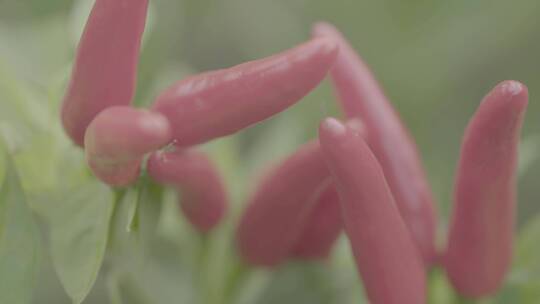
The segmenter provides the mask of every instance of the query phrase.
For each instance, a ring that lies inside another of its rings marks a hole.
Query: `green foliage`
[[[517,240],[517,245],[511,274],[508,281],[508,285],[502,294],[508,299],[515,299],[520,301],[520,303],[533,303],[540,298],[540,260],[537,254],[540,248],[540,216],[536,216],[527,223],[523,228]]]
[[[96,279],[104,257],[108,239],[110,222],[114,207],[113,192],[107,187],[93,180],[80,186],[67,190],[58,197],[49,201],[46,216],[48,226],[50,230],[50,245],[52,258],[60,280],[68,294],[72,299],[74,303],[81,303],[90,291]]]
[[[31,298],[39,268],[40,255],[41,249],[40,234],[32,213],[28,205],[12,160],[0,140],[0,155],[3,165],[4,176],[0,191],[0,303],[11,303],[22,304],[31,303]]]
[[[323,85],[290,110],[239,135],[210,143],[204,147],[218,164],[232,198],[232,209],[225,223],[210,235],[198,236],[183,219],[177,205],[177,197],[168,190],[156,185],[143,175],[137,185],[121,191],[110,189],[95,180],[86,167],[82,151],[71,144],[61,129],[58,112],[77,40],[93,0],[65,0],[43,1],[0,0],[0,136],[5,141],[0,150],[0,303],[30,303],[41,262],[49,262],[44,256],[48,251],[57,276],[69,297],[76,303],[102,303],[105,297],[113,304],[195,303],[214,304],[321,303],[349,304],[366,302],[347,242],[341,239],[328,263],[292,263],[274,271],[251,269],[239,261],[234,248],[234,229],[245,199],[253,189],[258,178],[271,165],[316,135],[317,122],[325,115],[339,115],[327,84]],[[406,4],[398,0],[289,1],[235,0],[225,2],[184,0],[178,1],[151,1],[149,26],[144,37],[136,105],[150,104],[157,92],[177,80],[201,70],[220,68],[270,54],[288,47],[306,38],[312,22],[326,19],[337,24],[371,65],[417,140],[444,217],[448,208],[459,143],[466,122],[484,93],[499,80],[510,78],[523,80],[532,93],[540,90],[540,78],[537,67],[539,46],[537,19],[540,9],[536,0],[510,1],[416,1]],[[540,218],[534,216],[520,229],[512,272],[502,291],[485,303],[537,303],[540,296],[540,260],[538,256],[540,240]],[[539,209],[538,126],[533,122],[540,108],[531,102],[520,159],[520,226]],[[430,277],[430,303],[460,303],[442,271],[436,270]],[[39,293],[33,303],[57,302]],[[55,281],[54,274],[44,273],[46,281]],[[55,299],[70,300],[64,295],[56,295]]]
[[[144,258],[148,255],[148,248],[155,234],[158,222],[161,214],[162,200],[162,189],[146,177],[142,177],[138,184],[134,187],[127,190],[121,190],[116,192],[117,200],[109,231],[109,250],[111,261],[114,265],[115,271],[120,272],[128,271],[138,263],[144,262]]]
[[[136,211],[132,213],[133,215],[130,219],[128,228],[128,232],[135,232],[142,246],[148,245],[155,233],[161,213],[162,205],[162,189],[147,177],[141,179],[137,189]]]

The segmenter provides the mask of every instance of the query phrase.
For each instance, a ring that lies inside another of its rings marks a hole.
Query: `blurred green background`
[[[196,72],[226,67],[281,51],[308,39],[312,23],[323,20],[331,22],[341,29],[372,68],[417,141],[444,221],[447,217],[453,185],[453,177],[463,130],[483,96],[500,81],[508,79],[519,80],[528,86],[531,100],[524,129],[523,166],[519,186],[519,224],[540,211],[538,183],[540,176],[540,162],[535,161],[540,143],[540,126],[535,118],[540,115],[540,108],[535,98],[540,88],[540,5],[537,0],[430,0],[229,0],[225,1],[193,0],[152,0],[148,25],[141,60],[136,103],[141,106],[150,103],[159,91],[174,81]],[[0,0],[0,75],[7,75],[32,87],[38,95],[48,96],[50,87],[62,87],[68,75],[77,41],[93,0]],[[235,144],[242,155],[253,155],[244,163],[250,174],[257,175],[256,171],[295,149],[298,145],[316,136],[316,128],[320,119],[329,115],[339,115],[330,86],[327,81],[290,110],[235,136]],[[42,288],[43,298],[35,303],[63,303],[64,297],[55,282],[46,282]],[[265,156],[256,156],[269,133],[273,144],[265,144]],[[101,303],[99,292],[87,303]],[[5,87],[0,86],[0,113],[2,106]],[[318,303],[312,299],[303,299],[293,303]],[[251,185],[244,180],[239,183],[249,191]],[[268,303],[282,303],[278,300],[267,299]]]

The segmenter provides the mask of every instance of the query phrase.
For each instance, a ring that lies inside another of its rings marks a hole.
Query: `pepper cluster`
[[[291,257],[322,258],[327,257],[343,226],[348,238],[371,303],[426,303],[426,273],[432,266],[443,266],[456,290],[465,297],[478,298],[493,294],[501,287],[511,261],[516,203],[516,172],[519,135],[528,101],[528,92],[524,85],[515,81],[505,81],[499,84],[484,98],[466,130],[456,179],[453,214],[446,249],[438,250],[435,245],[437,218],[434,201],[414,142],[369,69],[341,34],[332,25],[321,23],[314,26],[313,36],[330,37],[339,44],[339,54],[330,72],[338,100],[348,120],[344,123],[333,118],[323,119],[319,132],[319,141],[306,144],[268,175],[250,201],[238,229],[238,246],[242,255],[255,265],[275,266]]]
[[[173,186],[183,193],[182,208],[190,221],[201,231],[206,231],[213,227],[223,215],[227,206],[227,196],[220,176],[211,160],[203,153],[190,147],[220,137],[229,135],[282,111],[298,101],[313,89],[325,77],[337,54],[337,43],[328,38],[317,38],[279,54],[226,69],[208,72],[190,77],[173,84],[156,98],[150,109],[138,109],[130,106],[135,92],[140,47],[147,13],[148,0],[97,0],[93,8],[80,41],[70,82],[62,106],[61,118],[66,132],[76,144],[84,148],[88,164],[95,176],[111,186],[124,187],[133,183],[138,178],[145,155],[150,154],[147,166],[148,174],[158,182]],[[167,146],[166,152],[159,150]]]
[[[111,186],[128,186],[138,178],[145,155],[150,155],[146,164],[147,173],[158,183],[172,186],[183,194],[181,207],[190,222],[203,233],[214,227],[224,215],[227,205],[227,197],[222,180],[210,159],[192,146],[220,137],[229,135],[282,111],[304,97],[329,73],[346,118],[344,122],[333,118],[324,119],[319,128],[319,139],[306,144],[267,174],[249,200],[236,232],[238,253],[251,265],[273,267],[293,258],[325,259],[343,230],[348,238],[369,299],[373,303],[421,304],[426,302],[426,271],[434,265],[443,265],[455,289],[466,297],[482,297],[496,292],[503,282],[511,260],[516,200],[516,166],[519,135],[528,101],[526,86],[516,81],[501,82],[485,97],[466,129],[455,184],[454,209],[446,247],[442,251],[435,246],[437,219],[435,204],[415,143],[369,69],[337,29],[326,23],[315,24],[311,40],[280,54],[221,70],[204,73],[179,81],[159,95],[149,109],[137,109],[130,106],[135,89],[137,64],[148,4],[147,0],[96,0],[79,46],[70,84],[62,107],[62,120],[67,133],[74,142],[85,149],[88,164],[95,176]]]

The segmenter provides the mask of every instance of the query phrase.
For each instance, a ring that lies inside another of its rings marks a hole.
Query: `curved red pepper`
[[[339,198],[331,179],[320,185],[317,191],[315,191],[311,199],[316,200],[313,209],[309,215],[306,226],[304,228],[291,253],[293,257],[308,259],[322,259],[327,258],[335,242],[341,233],[343,225],[341,215],[341,210],[339,202]],[[355,118],[346,122],[347,126],[353,129],[365,139],[368,135],[364,125],[360,120]]]
[[[341,230],[340,210],[335,191],[329,183],[329,173],[324,164],[319,145],[317,141],[308,143],[301,147],[278,166],[262,181],[247,207],[240,223],[237,234],[237,242],[241,253],[250,263],[262,265],[272,266],[284,261],[288,257],[306,258],[310,259],[325,258],[329,253]],[[363,123],[358,119],[347,121],[347,125],[361,134],[367,136]]]
[[[160,148],[170,142],[171,138],[169,123],[163,115],[145,110],[139,110],[126,106],[114,106],[106,109],[98,114],[88,127],[85,136],[85,151],[88,164],[95,175],[104,182],[113,186],[127,186],[136,180],[138,176],[142,159],[145,154]]]
[[[316,191],[311,199],[315,200],[315,204],[301,235],[296,242],[291,254],[294,257],[305,259],[324,259],[328,257],[332,248],[340,234],[343,226],[342,224],[341,209],[339,201],[339,197],[331,180],[329,180],[320,186],[318,191]]]
[[[148,0],[97,0],[93,8],[80,41],[70,82],[62,105],[61,116],[64,128],[73,141],[80,146],[84,145],[84,135],[87,127],[97,114],[108,107],[116,105],[130,105],[135,90],[137,65],[142,35],[144,30],[148,3]]]
[[[425,304],[426,291],[424,267],[410,234],[397,208],[380,165],[360,134],[337,120],[329,118],[322,122],[319,132],[321,146],[325,159],[334,178],[340,197],[345,230],[349,239],[358,268],[370,302],[374,304]]]
[[[483,100],[465,132],[457,175],[454,197],[454,207],[447,251],[445,257],[446,269],[452,283],[461,294],[472,297],[480,297],[494,293],[501,285],[508,270],[511,260],[516,202],[516,171],[519,136],[528,100],[528,93],[525,86],[515,81],[505,81],[495,87]]]
[[[222,179],[213,163],[204,153],[193,150],[177,150],[166,152],[156,152],[151,155],[147,164],[147,168],[149,175],[159,183],[171,185],[177,189],[181,194],[180,205],[187,219],[201,232],[207,232],[217,225],[224,215],[228,206],[228,200],[226,191]]]
[[[433,198],[414,142],[411,137],[366,64],[362,61],[342,35],[332,26],[321,22],[314,27],[314,35],[330,37],[338,41],[340,51],[335,64],[330,73],[338,96],[345,113],[350,118],[360,117],[370,136],[368,142],[384,171],[386,178],[401,214],[405,221],[427,265],[435,260],[434,240],[436,229],[436,215]]]
[[[185,79],[172,86],[158,97],[152,108],[167,116],[172,125],[173,137],[179,146],[188,146],[204,142],[211,139],[235,133],[241,129],[258,122],[286,109],[304,96],[321,81],[332,64],[337,53],[337,45],[330,39],[319,37],[285,52],[263,59],[246,63],[230,68],[206,73]]]
[[[325,165],[318,142],[312,142],[303,146],[272,171],[261,183],[250,200],[242,217],[237,232],[237,244],[241,255],[249,262],[256,265],[273,266],[285,260],[288,256],[296,241],[302,232],[315,202],[309,199],[313,193],[328,177],[329,173]]]

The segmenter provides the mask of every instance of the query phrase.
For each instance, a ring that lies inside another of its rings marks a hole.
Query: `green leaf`
[[[129,227],[131,221],[136,221],[131,214],[133,206],[137,204],[137,199],[138,193],[136,188],[130,188],[126,191],[121,193],[116,193],[117,201],[112,219],[109,234],[108,253],[113,271],[120,273],[127,271],[139,262],[141,256],[138,251],[137,240],[137,235],[136,231],[128,231],[127,227]]]
[[[127,217],[128,216],[126,228],[126,231],[130,233],[135,232],[137,232],[138,228],[139,220],[139,201],[140,200],[136,199],[131,201],[129,206],[128,213]]]
[[[22,82],[14,77],[12,70],[8,68],[4,62],[0,57],[0,134],[5,140],[8,145],[12,147],[17,147],[21,146],[32,137],[36,127],[36,122],[32,120],[29,110],[33,108],[28,96],[28,87],[22,85]]]
[[[537,303],[538,298],[540,298],[540,262],[538,258],[538,253],[540,249],[540,216],[536,216],[527,223],[521,230],[516,242],[512,271],[508,278],[507,283],[499,298],[508,300],[509,299],[516,303]],[[507,303],[510,301],[499,301],[496,303]]]
[[[0,192],[0,303],[10,303],[19,304],[30,303],[36,276],[39,272],[40,240],[39,231],[29,208],[13,163],[5,151],[1,150],[2,146],[0,144],[0,158],[4,167],[5,174]]]
[[[129,200],[127,224],[126,231],[135,233],[141,242],[145,243],[152,237],[155,232],[161,212],[162,191],[161,187],[154,183],[146,176],[141,178],[136,188],[136,195],[135,200]],[[140,227],[142,231],[139,230]]]
[[[142,177],[137,185],[128,189],[121,194],[117,193],[118,200],[115,209],[111,222],[109,237],[109,257],[114,271],[120,274],[128,273],[134,269],[139,268],[146,262],[147,254],[149,250],[149,243],[154,235],[161,211],[161,187],[156,185],[146,177]]]
[[[71,189],[59,199],[51,202],[47,216],[50,229],[50,243],[52,258],[57,273],[64,288],[74,303],[81,303],[90,291],[95,282],[103,260],[107,245],[111,218],[114,207],[112,191],[106,186],[94,181],[89,181],[82,186]]]
[[[125,273],[121,278],[119,283],[124,304],[182,303],[198,303],[197,299],[194,294],[196,287],[195,283],[193,279],[194,274],[191,270],[192,265],[179,258],[180,255],[177,247],[171,246],[165,242],[158,241],[152,244],[156,247],[152,248],[152,258],[147,261],[144,265],[140,265],[129,273]]]
[[[534,279],[538,282],[540,282],[540,261],[538,258],[538,253],[540,249],[540,216],[536,216],[529,221],[522,229],[517,240],[514,258],[514,270],[512,278],[517,279],[522,278],[527,280]]]
[[[162,202],[162,188],[151,181],[150,178],[144,177],[138,190],[137,207],[138,205],[135,215],[135,219],[132,224],[136,225],[141,245],[146,246],[155,234],[159,219],[161,214]]]
[[[108,256],[111,262],[108,275],[114,278],[108,280],[109,296],[117,302],[120,298],[123,303],[138,304],[167,303],[174,299],[176,303],[194,303],[193,296],[193,283],[192,264],[181,257],[186,253],[174,244],[157,235],[156,229],[161,216],[163,202],[162,195],[162,187],[153,183],[148,177],[143,176],[135,187],[129,189],[118,202],[112,222]],[[130,223],[135,225],[130,232],[126,231]]]
[[[110,304],[123,304],[121,290],[119,284],[119,280],[117,276],[113,273],[112,273],[107,276],[107,288],[109,299]]]

